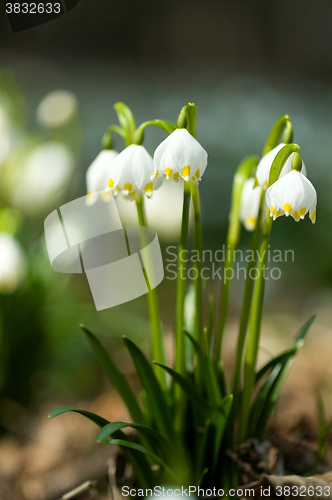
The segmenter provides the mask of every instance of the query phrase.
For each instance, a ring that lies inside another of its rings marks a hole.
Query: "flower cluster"
[[[248,231],[253,230],[256,224],[259,208],[261,190],[267,188],[265,199],[270,212],[270,216],[275,220],[282,215],[291,216],[298,222],[308,213],[313,224],[316,220],[316,214],[317,196],[315,188],[306,176],[307,174],[305,165],[298,153],[292,153],[286,160],[279,176],[278,180],[269,187],[268,183],[272,164],[276,156],[286,144],[279,144],[267,154],[262,157],[257,167],[255,179],[249,178],[244,184],[242,190],[240,212],[240,219]]]
[[[185,129],[176,129],[157,147],[153,159],[142,145],[132,144],[126,148],[119,154],[112,150],[103,150],[91,164],[86,174],[87,190],[87,197],[89,204],[97,200],[97,191],[103,191],[103,197],[107,197],[110,193],[119,194],[130,200],[135,200],[138,196],[145,195],[149,198],[161,185],[164,179],[173,179],[176,183],[180,177],[186,182],[190,181],[197,185],[207,166],[207,153],[193,136]]]

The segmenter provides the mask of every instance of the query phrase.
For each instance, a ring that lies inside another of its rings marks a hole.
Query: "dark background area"
[[[12,57],[42,57],[61,64],[65,60],[83,59],[87,62],[92,59],[101,63],[128,62],[183,72],[189,68],[201,72],[206,65],[225,71],[263,71],[273,75],[277,73],[287,81],[300,76],[306,79],[313,78],[328,81],[332,73],[332,55],[331,32],[332,5],[329,0],[266,0],[233,1],[217,0],[163,0],[120,1],[104,0],[80,0],[74,11],[52,22],[31,30],[13,35],[10,31],[9,24],[1,3],[1,46],[5,53],[9,51]]]

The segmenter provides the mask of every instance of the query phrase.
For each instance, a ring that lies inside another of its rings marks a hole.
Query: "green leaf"
[[[127,460],[132,464],[138,481],[141,486],[145,488],[150,487],[153,482],[153,476],[148,462],[135,452],[136,451],[126,450],[125,453]],[[57,407],[49,414],[49,418],[53,418],[61,414],[68,412],[74,412],[80,414],[84,416],[99,426],[103,428],[111,423],[102,417],[91,412],[74,408],[68,407]],[[125,440],[129,438],[119,429],[115,429],[113,436],[119,439]]]
[[[298,333],[294,340],[292,345],[294,346],[299,342],[305,339],[306,335],[311,327],[313,323],[316,319],[317,315],[313,315],[301,328]]]
[[[210,355],[205,356],[198,342],[187,331],[185,333],[192,343],[198,358],[198,361],[201,367],[203,380],[205,389],[208,396],[208,399],[212,407],[217,407],[221,403],[222,399],[217,380],[211,359]]]
[[[127,145],[131,143],[136,129],[136,124],[133,113],[128,106],[121,102],[117,102],[114,106],[120,124],[126,133],[127,141]]]
[[[279,364],[275,367],[270,375],[272,383],[259,416],[254,432],[255,436],[261,438],[263,435],[267,421],[275,405],[284,382],[294,361],[295,353],[290,352],[289,356],[284,359],[282,363],[280,361],[280,371],[279,368]],[[305,337],[316,317],[317,316],[313,316],[303,325],[292,343],[292,347],[301,347]]]
[[[289,356],[295,355],[295,353],[299,350],[300,346],[301,345],[295,345],[282,352],[282,353],[272,359],[257,372],[256,377],[256,384],[269,370],[274,368],[278,363],[282,363],[283,364],[288,360]]]
[[[145,454],[150,457],[157,463],[163,467],[173,479],[178,480],[177,477],[166,463],[159,457],[142,446],[138,444],[134,443],[130,441],[126,441],[121,439],[112,439],[108,441],[103,442],[105,443],[103,444],[113,444],[129,448]]]
[[[117,431],[124,428],[132,428],[144,434],[147,439],[149,443],[154,449],[156,446],[160,450],[164,450],[170,444],[163,436],[154,430],[147,426],[140,424],[135,423],[117,422],[112,422],[105,425],[99,433],[97,439],[98,442],[104,441],[108,436],[111,436]]]
[[[228,422],[233,400],[233,395],[227,395],[222,401],[220,407],[212,413],[211,417],[206,423],[203,437],[198,455],[198,468],[197,473],[199,474],[205,464],[209,469],[208,478],[209,476],[209,482],[214,483],[214,476],[217,466],[221,450],[222,442],[224,434]]]
[[[204,478],[208,472],[209,470],[210,469],[206,467],[203,471],[202,469],[201,475],[200,475],[198,480],[196,484],[196,486],[197,488],[201,486]]]
[[[51,411],[48,417],[53,418],[59,415],[69,412],[74,412],[80,414],[84,416],[99,426],[103,427],[110,423],[109,422],[109,421],[98,415],[88,411],[74,408],[70,407],[62,406],[64,407],[58,407]]]
[[[147,402],[150,409],[150,414],[149,414],[151,421],[155,420],[157,428],[162,435],[171,439],[173,438],[173,423],[169,408],[166,401],[165,396],[153,371],[151,366],[142,352],[130,339],[124,336],[123,340],[133,360],[139,377],[146,392]]]
[[[94,334],[91,333],[84,325],[80,325],[87,338],[90,345],[104,368],[111,383],[118,392],[125,404],[133,420],[138,423],[146,424],[146,418],[138,404],[134,394],[128,383],[113,361],[104,347]]]
[[[298,333],[294,340],[291,344],[289,348],[271,360],[258,371],[256,375],[256,383],[262,378],[269,369],[273,369],[276,364],[280,362],[284,364],[288,361],[289,357],[294,356],[298,350],[302,347],[303,341],[306,335],[316,318],[316,315],[313,315],[301,328]]]
[[[166,370],[181,387],[185,393],[192,402],[198,409],[203,410],[207,408],[211,409],[211,405],[207,400],[203,398],[197,388],[181,375],[177,372],[171,368],[161,364],[155,363],[157,365]]]

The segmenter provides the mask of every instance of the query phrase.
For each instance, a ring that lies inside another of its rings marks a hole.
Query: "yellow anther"
[[[271,204],[270,214],[272,214],[273,215],[275,211],[275,209]]]
[[[165,171],[166,176],[169,178],[170,178],[173,171],[171,168],[166,168]]]
[[[249,217],[246,219],[246,223],[247,227],[253,228],[255,227],[257,218],[255,217]]]
[[[130,197],[135,197],[137,191],[135,190],[130,193],[129,194]]]
[[[300,216],[304,216],[306,212],[306,208],[301,208],[300,211]]]
[[[185,167],[181,169],[183,170],[181,171],[182,177],[186,180],[188,180],[190,176],[190,166],[185,166]]]
[[[151,182],[147,184],[146,184],[145,188],[145,192],[147,193],[151,193],[153,190],[153,183]]]
[[[114,180],[112,179],[110,179],[108,185],[109,188],[112,188],[114,185]]]
[[[292,208],[290,204],[286,203],[284,205],[284,210],[286,214],[287,215],[288,215],[292,212]]]
[[[133,187],[131,183],[127,183],[125,184],[124,185],[124,190],[129,192],[132,191]]]
[[[300,216],[298,211],[295,211],[293,215],[294,215],[294,217],[296,220],[301,218],[300,217]]]
[[[315,222],[316,220],[316,210],[315,210],[312,215],[311,218],[312,222]]]
[[[177,172],[173,174],[173,178],[176,182],[179,178],[180,174]]]
[[[197,169],[195,173],[195,176],[198,180],[200,177],[200,169]]]

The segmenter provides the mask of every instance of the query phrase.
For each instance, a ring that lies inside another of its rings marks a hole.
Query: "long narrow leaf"
[[[202,375],[204,378],[204,386],[210,402],[212,406],[216,407],[220,404],[222,399],[214,369],[212,363],[211,358],[205,356],[198,342],[194,339],[192,335],[185,331],[185,333],[190,340],[193,345],[195,351],[197,355],[200,365],[202,368]]]
[[[293,345],[296,345],[299,341],[304,340],[305,337],[316,318],[317,316],[318,315],[313,315],[300,329],[298,333],[293,342]]]
[[[256,377],[256,384],[269,370],[274,368],[278,363],[282,363],[283,364],[288,360],[289,356],[290,356],[294,355],[301,346],[297,344],[289,348],[281,353],[277,356],[272,359],[267,363],[257,372]]]
[[[125,404],[133,420],[138,423],[146,424],[146,418],[140,408],[133,392],[128,383],[113,361],[104,347],[94,334],[87,329],[84,325],[80,325],[87,338],[88,341],[99,360],[104,368],[111,383],[118,392]]]
[[[132,112],[128,106],[121,102],[117,102],[114,106],[115,111],[116,111],[119,122],[122,127],[126,132],[129,140],[131,140],[136,129],[136,123]]]
[[[178,480],[177,477],[166,463],[159,457],[142,446],[136,443],[131,442],[120,439],[110,439],[112,440],[105,441],[104,444],[113,444],[129,448],[145,454],[153,459],[157,463],[163,467],[173,479]]]
[[[280,372],[276,378],[265,401],[264,405],[256,425],[255,433],[258,437],[262,437],[267,421],[275,405],[284,382],[294,361],[295,354],[289,355],[289,357],[282,365]],[[303,325],[292,344],[294,346],[302,346],[304,339],[316,317],[317,316],[313,316]]]
[[[108,436],[112,436],[116,431],[125,428],[132,428],[142,433],[147,437],[148,441],[152,447],[156,446],[160,448],[165,448],[169,443],[163,436],[154,430],[147,426],[140,424],[135,423],[117,422],[112,422],[105,425],[99,433],[97,439],[98,442],[104,441]]]
[[[109,422],[109,421],[98,415],[88,411],[74,408],[70,407],[62,406],[64,407],[58,407],[51,411],[48,417],[53,418],[62,414],[69,412],[74,412],[80,414],[84,416],[99,426],[103,427],[110,423]]]
[[[125,450],[125,454],[128,460],[133,466],[139,484],[143,487],[151,487],[151,484],[154,480],[149,464],[142,456],[133,450]],[[53,418],[59,415],[69,412],[74,412],[84,416],[102,428],[111,423],[109,421],[100,416],[88,411],[69,407],[57,407],[49,414],[49,418]],[[113,437],[123,440],[129,439],[121,430],[118,429],[113,432]]]
[[[157,428],[162,435],[171,439],[173,438],[173,423],[169,408],[166,401],[165,396],[153,371],[151,366],[142,352],[130,339],[124,336],[123,340],[133,360],[139,377],[146,392],[146,396],[149,408],[150,408],[150,420],[155,420]]]
[[[185,393],[195,406],[196,404],[199,409],[203,410],[207,408],[210,409],[212,408],[211,404],[205,399],[201,395],[197,388],[181,375],[177,372],[171,368],[161,364],[155,363],[156,364],[167,371],[173,378],[181,387]]]

